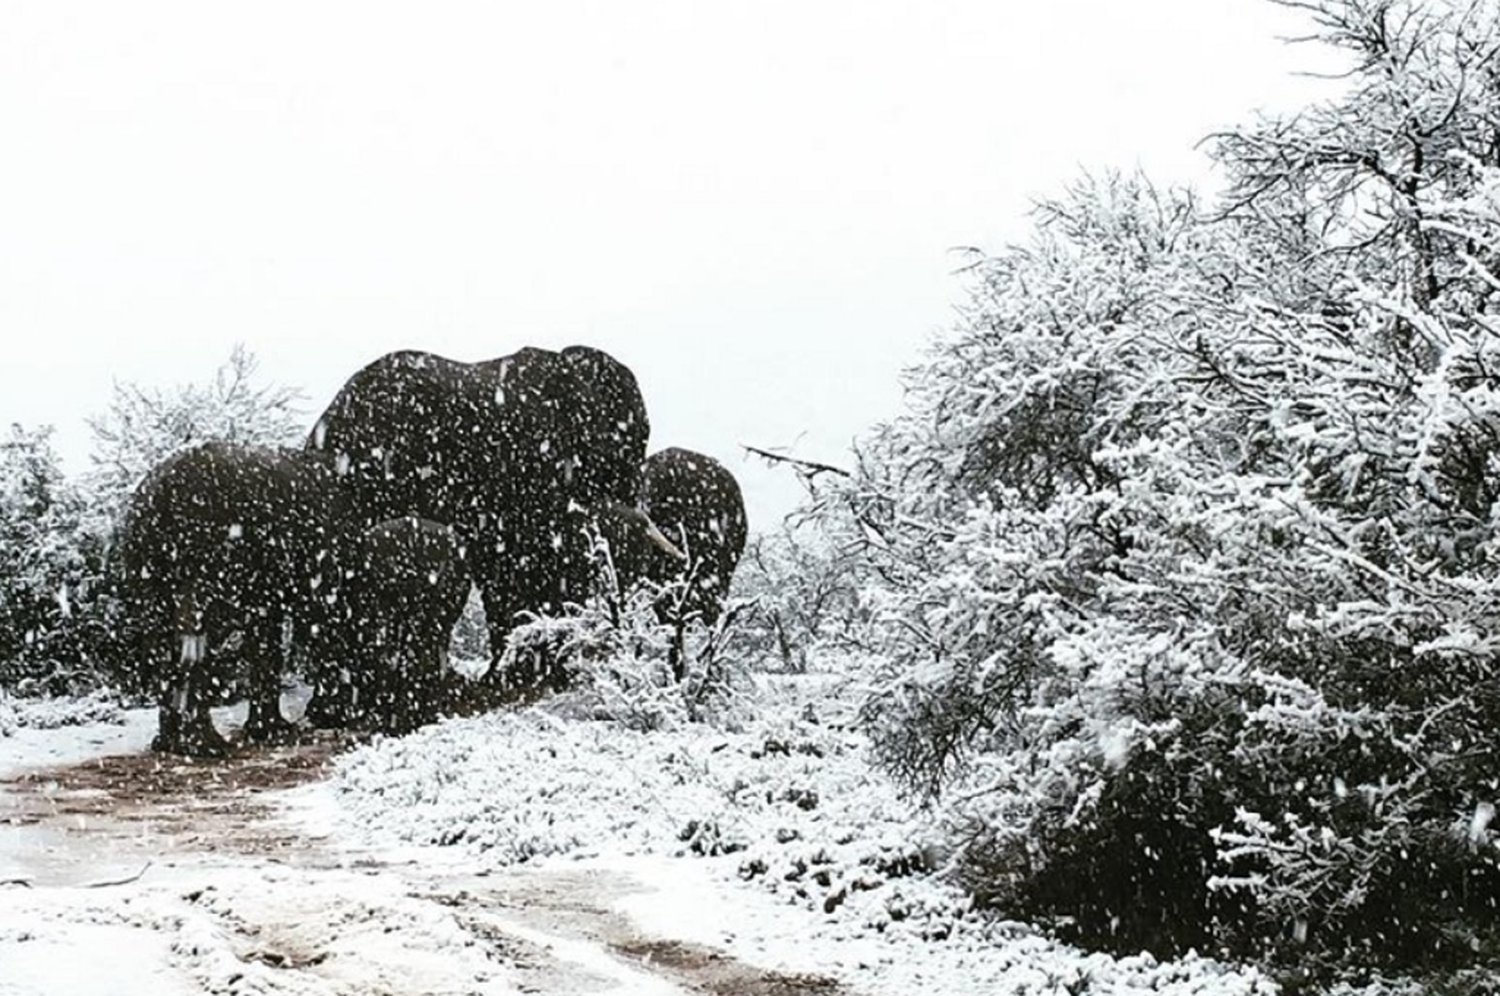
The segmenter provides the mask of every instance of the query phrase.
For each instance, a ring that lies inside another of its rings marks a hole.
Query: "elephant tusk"
[[[646,532],[651,541],[679,561],[686,562],[688,558],[685,553],[664,534],[654,523],[646,519]]]

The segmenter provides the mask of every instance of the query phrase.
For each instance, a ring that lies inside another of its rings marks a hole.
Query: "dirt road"
[[[450,854],[435,860],[383,857],[347,850],[285,818],[282,791],[319,782],[343,741],[326,737],[292,747],[242,751],[226,761],[195,761],[137,753],[24,772],[0,780],[0,832],[10,864],[0,869],[0,897],[15,901],[17,922],[38,926],[0,930],[0,959],[7,948],[30,957],[37,989],[0,981],[0,994],[40,992],[64,979],[93,978],[68,960],[68,928],[117,928],[144,969],[181,981],[182,991],[299,996],[334,994],[533,993],[723,994],[729,996],[792,996],[845,993],[829,978],[764,971],[706,947],[643,934],[615,909],[618,900],[643,888],[624,874],[596,868],[525,869],[477,875]],[[43,946],[56,940],[52,960]]]

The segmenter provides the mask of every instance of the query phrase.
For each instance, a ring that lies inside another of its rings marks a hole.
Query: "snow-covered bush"
[[[724,648],[740,617],[740,606],[731,602],[714,626],[691,625],[684,631],[684,668],[679,681],[672,660],[676,629],[659,621],[655,607],[663,596],[663,586],[645,581],[622,594],[613,589],[559,616],[532,618],[511,630],[497,664],[514,694],[524,697],[534,690],[572,689],[572,703],[586,715],[614,720],[638,731],[671,728],[690,721],[735,726],[746,676],[733,666]]]
[[[1500,632],[1500,354],[1500,164],[1492,141],[1500,104],[1493,54],[1500,45],[1500,3],[1316,0],[1306,5],[1324,38],[1356,53],[1349,94],[1338,103],[1222,136],[1216,149],[1234,187],[1215,211],[1135,176],[1086,179],[1040,209],[1032,243],[974,263],[972,299],[958,326],[909,377],[909,412],[877,430],[843,496],[872,564],[863,600],[886,660],[864,712],[881,758],[906,784],[940,797],[958,832],[969,882],[980,899],[1113,949],[1263,954],[1306,965],[1342,960],[1426,968],[1480,964],[1500,956],[1500,843],[1491,824],[1500,795],[1500,678],[1494,633]]]
[[[845,726],[824,678],[768,679],[756,695],[762,710],[737,731],[722,731],[701,724],[646,731],[608,719],[579,719],[566,695],[525,709],[445,722],[400,740],[383,740],[338,759],[333,783],[349,820],[375,839],[466,847],[485,865],[506,865],[554,854],[645,853],[731,858],[740,878],[799,906],[848,921],[852,932],[865,928],[937,938],[973,918],[963,893],[929,873],[942,859],[930,844],[931,821],[904,805],[889,779],[868,765],[863,736]]]
[[[734,592],[747,603],[734,635],[733,654],[743,659],[758,659],[786,671],[801,672],[809,667],[809,659],[824,650],[846,650],[856,647],[862,621],[859,599],[859,579],[863,567],[857,545],[837,533],[841,519],[821,514],[816,499],[775,531],[752,536],[735,576]]]
[[[0,690],[0,736],[7,736],[19,729],[52,729],[101,723],[117,724],[124,722],[125,714],[118,697],[107,690],[98,689],[86,695],[77,697],[13,697]]]

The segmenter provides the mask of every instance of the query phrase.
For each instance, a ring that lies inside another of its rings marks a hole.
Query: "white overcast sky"
[[[1089,168],[1142,166],[1161,179],[1207,180],[1196,140],[1261,108],[1295,108],[1306,85],[1290,75],[1315,55],[1277,40],[1306,26],[1264,0],[534,0],[523,2],[11,2],[0,14],[0,424],[54,424],[70,471],[86,467],[86,415],[104,408],[114,379],[165,386],[205,380],[239,341],[255,352],[267,377],[306,390],[309,422],[348,375],[378,354],[407,346],[475,360],[533,345],[598,344],[636,370],[652,413],[653,448],[678,444],[720,456],[744,481],[758,526],[788,508],[797,491],[788,478],[743,460],[738,444],[783,447],[810,459],[845,462],[850,439],[901,403],[897,377],[962,297],[951,246],[997,249],[1024,236],[1027,205]]]

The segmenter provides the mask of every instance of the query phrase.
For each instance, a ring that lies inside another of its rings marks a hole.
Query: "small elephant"
[[[718,619],[747,540],[748,526],[742,492],[736,478],[724,465],[710,456],[680,448],[668,448],[652,454],[643,464],[643,487],[640,506],[649,519],[681,550],[686,559],[670,565],[671,575],[657,580],[679,579],[686,582],[686,595],[673,610],[684,618],[699,618],[710,626]]]
[[[235,682],[249,683],[250,712],[243,731],[247,741],[265,741],[288,735],[293,730],[278,710],[284,634],[315,631],[327,608],[326,592],[338,573],[333,560],[335,541],[329,519],[339,500],[328,468],[300,453],[214,441],[175,454],[150,472],[132,495],[112,554],[130,626],[148,684],[156,689],[160,717],[153,750],[196,756],[224,756],[229,745],[214,727],[208,710],[216,692]]]
[[[340,625],[346,631],[339,643],[345,657],[339,670],[323,675],[308,710],[317,725],[366,724],[385,733],[404,734],[438,718],[446,656],[452,632],[467,599],[470,583],[457,534],[447,525],[413,516],[402,516],[374,525],[351,542],[340,558],[344,568],[341,590],[346,614]]]
[[[451,523],[465,548],[468,566],[484,603],[492,652],[497,663],[509,632],[524,614],[551,614],[584,597],[592,580],[586,528],[591,508],[608,501],[635,502],[650,424],[634,373],[604,351],[572,345],[558,352],[529,347],[493,360],[470,364],[414,350],[382,355],[350,378],[317,422],[306,447],[331,457],[363,527],[406,515]],[[491,667],[496,685],[525,680]]]

